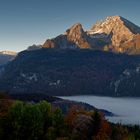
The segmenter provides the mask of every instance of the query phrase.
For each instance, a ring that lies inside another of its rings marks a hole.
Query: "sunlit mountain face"
[[[140,28],[136,25],[124,18],[120,16],[110,16],[112,17],[108,17],[104,20],[95,24],[94,24],[92,28],[86,31],[85,31],[80,23],[75,24],[64,33],[57,37],[46,41],[43,46],[45,48],[59,48],[63,49],[68,48],[76,48],[85,49],[100,50],[114,52],[118,53],[135,54],[139,54],[140,52],[139,47],[140,49],[140,44],[139,40],[140,36]]]

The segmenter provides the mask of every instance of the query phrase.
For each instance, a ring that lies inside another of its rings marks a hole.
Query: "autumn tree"
[[[12,105],[13,101],[9,98],[11,97],[9,96],[5,93],[0,93],[0,117],[5,117],[7,114],[9,110]]]
[[[108,140],[110,136],[111,132],[111,129],[109,124],[105,118],[103,114],[96,110],[95,110],[92,116],[92,122],[91,120],[92,126],[91,125],[92,133],[92,140]]]

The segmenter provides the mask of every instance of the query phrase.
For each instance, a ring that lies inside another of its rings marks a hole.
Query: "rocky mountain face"
[[[85,32],[84,31],[81,24],[80,23],[76,23],[78,24],[75,24],[62,35],[59,36],[51,40],[47,40],[44,44],[43,47],[46,48],[59,48],[63,49],[70,48],[70,49],[75,48],[90,48],[90,44],[88,42],[88,38],[89,38]]]
[[[86,31],[83,29],[81,24],[79,23],[75,24],[63,34],[55,38],[47,40],[43,45],[44,48],[76,48],[85,49],[89,48],[95,50],[101,50],[110,51],[118,53],[122,53],[135,54],[136,50],[136,48],[138,52],[140,49],[140,42],[138,38],[139,35],[140,37],[140,28],[134,24],[122,17],[118,16],[114,16],[110,17],[107,17],[104,21],[98,22],[95,24],[93,26],[90,30]],[[132,43],[135,46],[131,46]]]
[[[8,51],[1,51],[0,54],[0,65],[3,65],[14,59],[17,53],[16,52]]]

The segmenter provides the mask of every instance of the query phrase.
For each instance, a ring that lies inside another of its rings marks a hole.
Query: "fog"
[[[64,96],[60,98],[71,100],[77,101],[81,101],[87,103],[96,107],[100,109],[104,109],[110,111],[118,116],[115,117],[107,117],[108,120],[112,122],[118,123],[129,124],[140,124],[140,98],[116,98],[108,97],[90,96],[72,96],[64,97]]]

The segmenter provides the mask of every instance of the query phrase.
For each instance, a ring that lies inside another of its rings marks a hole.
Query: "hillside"
[[[45,93],[48,95],[84,95],[82,94],[113,96],[139,96],[139,77],[140,73],[139,69],[140,56],[132,56],[120,54],[115,54],[107,52],[87,50],[70,50],[48,49],[41,49],[34,51],[24,51],[18,54],[18,56],[10,63],[5,67],[5,70],[0,78],[0,89],[3,90],[10,91],[10,93],[41,93],[39,92]]]
[[[85,140],[99,140],[97,139],[106,140],[122,140],[126,139],[135,140],[140,138],[140,126],[126,126],[119,124],[114,124],[110,123],[100,111],[96,110],[87,110],[81,107],[77,106],[71,106],[64,115],[60,108],[56,108],[45,100],[35,103],[36,102],[25,102],[17,100],[14,100],[3,94],[0,94],[0,101],[1,99],[0,106],[0,139],[13,140],[17,139],[22,140],[28,139],[30,140],[34,140],[34,139],[38,140],[42,139],[43,140],[47,139],[48,140]]]

